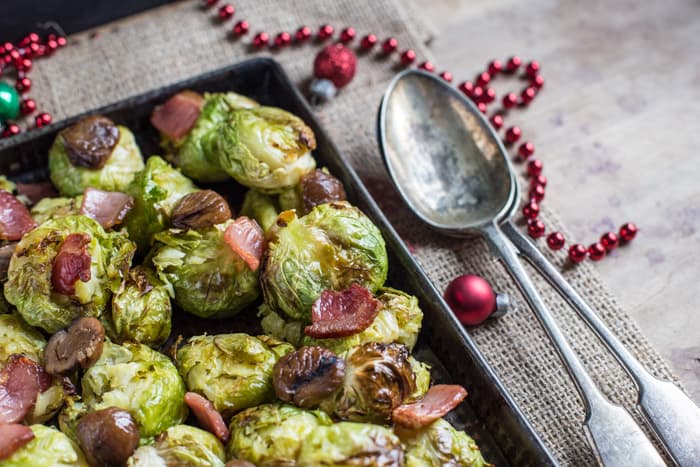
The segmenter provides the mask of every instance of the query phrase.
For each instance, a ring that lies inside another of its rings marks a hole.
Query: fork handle
[[[651,375],[619,340],[599,317],[530,240],[517,230],[511,221],[506,221],[500,227],[515,246],[521,256],[525,257],[562,296],[597,335],[633,379],[639,389],[638,404],[646,420],[675,462],[682,467],[695,466],[700,458],[700,408],[680,389],[672,383],[660,380]]]

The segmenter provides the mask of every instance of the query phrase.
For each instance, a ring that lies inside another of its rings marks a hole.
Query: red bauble
[[[619,233],[622,240],[627,242],[632,240],[636,235],[638,230],[635,224],[631,223],[627,223],[620,227]]]
[[[456,278],[448,285],[444,295],[446,301],[461,323],[467,325],[476,325],[482,323],[493,313],[496,308],[496,295],[488,282],[484,279],[475,275],[463,275]]]
[[[326,79],[331,81],[338,88],[345,86],[352,80],[355,74],[357,63],[357,59],[354,53],[342,44],[333,44],[323,48],[316,57],[314,63],[314,76],[319,79]]]
[[[562,233],[558,232],[552,232],[547,237],[547,243],[550,249],[554,250],[558,250],[564,247],[565,243],[565,238]]]
[[[609,252],[617,248],[619,244],[619,240],[617,235],[613,232],[608,232],[603,234],[599,242],[605,247],[605,249]]]
[[[587,250],[585,246],[581,244],[573,244],[569,249],[568,255],[570,260],[575,263],[580,263],[586,258]]]
[[[600,243],[594,243],[589,246],[588,250],[588,254],[591,260],[595,261],[599,261],[603,259],[606,255],[606,250],[604,246]]]

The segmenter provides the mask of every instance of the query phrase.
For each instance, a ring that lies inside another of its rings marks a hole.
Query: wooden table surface
[[[534,143],[537,157],[543,161],[549,182],[545,202],[556,210],[574,236],[573,241],[588,244],[627,221],[634,221],[640,229],[636,240],[597,264],[598,270],[619,300],[670,364],[696,402],[700,400],[700,298],[700,118],[700,2],[693,0],[608,1],[540,0],[521,2],[510,0],[416,0],[420,10],[435,32],[431,47],[438,70],[449,69],[458,81],[470,79],[494,57],[503,61],[514,53],[526,60],[535,59],[541,63],[546,86],[529,109],[517,112],[508,120],[522,127],[524,138]],[[507,88],[495,85],[499,93]]]

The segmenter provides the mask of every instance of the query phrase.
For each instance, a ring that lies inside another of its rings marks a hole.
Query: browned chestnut
[[[82,417],[76,427],[76,434],[81,448],[90,465],[94,467],[124,466],[139,444],[139,430],[130,412],[114,407],[104,409],[89,413]]]
[[[316,406],[325,398],[331,394],[342,384],[345,373],[345,364],[344,360],[328,349],[317,346],[305,346],[282,357],[275,365],[273,375],[273,384],[277,397],[286,402],[291,402],[302,408],[310,408]]]
[[[232,214],[228,204],[224,198],[216,192],[212,190],[201,190],[184,196],[175,207],[171,216],[171,222],[174,227],[184,229],[192,229],[196,230],[208,228],[212,226],[226,221],[230,219]]]
[[[99,320],[93,317],[83,317],[74,321],[67,329],[59,331],[50,338],[46,346],[44,354],[46,371],[51,374],[58,375],[67,374],[79,365],[84,369],[90,366],[101,356],[105,337],[105,331]]]
[[[335,177],[319,169],[317,169],[305,175],[300,179],[299,188],[300,192],[302,215],[304,215],[311,211],[315,206],[334,201],[342,201],[347,199],[345,191],[342,182]]]
[[[96,115],[83,118],[75,124],[61,131],[60,135],[62,136],[68,157],[73,166],[91,169],[99,169],[103,167],[118,142],[120,135],[118,127],[108,118]]]

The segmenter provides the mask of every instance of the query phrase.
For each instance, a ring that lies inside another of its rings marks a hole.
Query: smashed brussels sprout
[[[259,104],[253,100],[235,93],[205,93],[203,108],[193,127],[185,137],[177,141],[172,141],[164,136],[163,148],[172,153],[172,160],[175,166],[179,167],[186,176],[201,182],[213,182],[225,180],[229,178],[228,174],[221,169],[218,158],[218,128],[233,110],[255,107]]]
[[[110,407],[117,407],[130,412],[138,426],[142,440],[157,435],[172,426],[183,422],[187,412],[184,402],[185,387],[177,369],[167,357],[142,344],[130,343],[119,345],[105,341],[102,354],[95,364],[86,370],[82,379],[83,397],[82,402],[67,406],[67,417],[62,422],[62,430],[66,424],[70,428],[72,421],[85,413]]]
[[[25,235],[17,246],[10,262],[4,296],[30,325],[40,327],[52,334],[67,326],[75,319],[82,316],[100,317],[114,291],[118,290],[131,262],[135,248],[124,234],[117,232],[105,232],[99,223],[85,216],[77,215],[49,220]],[[72,234],[89,235],[89,241],[85,248],[90,258],[90,273],[88,281],[76,280],[74,287],[74,294],[68,295],[56,292],[52,284],[52,266],[65,239]]]
[[[151,269],[141,266],[137,266],[130,271],[122,287],[114,295],[112,300],[111,317],[116,340],[137,342],[154,347],[161,345],[166,341],[171,331],[171,306],[167,287]]]
[[[478,447],[473,439],[468,436],[465,432],[456,430],[452,425],[443,419],[439,419],[430,425],[420,430],[397,429],[397,433],[405,447],[406,457],[406,467],[437,467],[448,466],[481,467],[490,466],[484,460]]]
[[[82,194],[85,188],[90,187],[107,191],[125,191],[127,187],[132,181],[137,172],[141,171],[144,167],[142,155],[130,130],[123,126],[117,126],[119,135],[116,145],[112,148],[106,161],[100,168],[93,168],[74,165],[69,154],[63,132],[59,133],[49,151],[49,168],[51,180],[62,196],[74,196]]]
[[[158,467],[179,466],[202,467],[224,467],[225,457],[224,446],[215,436],[208,432],[188,425],[175,425],[156,437],[155,442],[151,445],[142,446],[136,450],[127,463],[127,467]]]
[[[8,458],[0,461],[2,467],[51,466],[56,467],[90,467],[80,449],[69,437],[54,428],[36,424],[30,427],[34,434],[35,438],[14,453]]]
[[[290,113],[278,108],[260,106],[248,109],[241,109],[231,112],[225,122],[218,126],[217,143],[220,166],[232,177],[243,185],[265,193],[279,193],[285,189],[297,185],[301,177],[315,168],[315,162],[310,152],[317,147],[313,132],[302,120]]]
[[[204,318],[221,318],[233,316],[257,299],[259,295],[258,272],[251,270],[240,256],[233,251],[224,238],[227,227],[234,223],[233,219],[201,231],[172,229],[154,235],[154,247],[148,256],[159,276],[168,286],[176,304],[186,311]]]
[[[229,427],[232,436],[226,447],[227,451],[227,458],[236,458],[243,459],[258,465],[301,465],[296,463],[300,451],[316,428],[333,424],[331,420],[324,412],[317,410],[310,411],[284,404],[266,404],[243,411],[232,418]]]
[[[320,426],[315,428],[304,441],[297,460],[297,465],[306,467],[317,466],[347,466],[366,465],[386,467],[398,467],[403,466],[404,455],[400,440],[390,429],[381,426],[363,423],[342,422],[327,426]]]
[[[45,198],[41,200],[31,208],[30,213],[37,224],[43,224],[46,220],[54,219],[71,215],[78,215],[82,202],[82,195],[75,197],[67,197]]]
[[[388,269],[388,259],[385,244],[380,231],[360,210],[345,202],[336,202],[317,206],[308,215],[298,218],[292,215],[284,228],[280,228],[271,236],[261,271],[261,284],[266,304],[273,310],[281,310],[291,318],[311,322],[310,307],[324,290],[343,290],[355,282],[374,292],[384,284]]]
[[[294,350],[291,345],[269,339],[264,340],[242,333],[228,334],[193,337],[177,351],[177,366],[184,380],[188,390],[202,394],[226,417],[242,410],[274,399],[272,380],[273,368],[279,357]]]
[[[183,175],[161,158],[157,156],[151,156],[146,163],[145,169],[135,177],[133,181],[125,191],[134,198],[134,206],[125,219],[124,224],[129,234],[130,239],[135,242],[142,253],[148,249],[152,235],[166,229],[169,225],[171,213],[181,198],[187,194],[198,190],[191,180]]]

